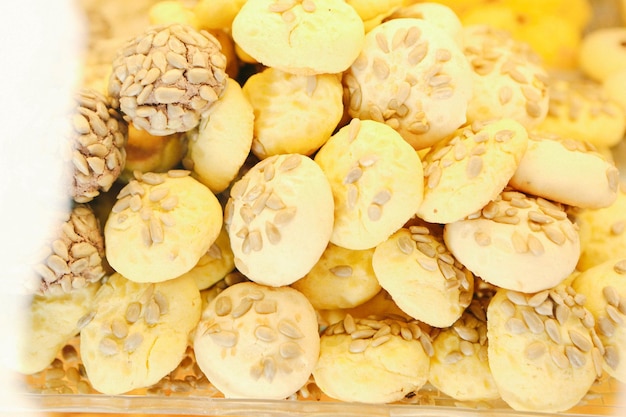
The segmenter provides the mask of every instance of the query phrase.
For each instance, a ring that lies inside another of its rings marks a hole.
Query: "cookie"
[[[228,79],[226,89],[221,99],[213,105],[201,119],[199,126],[186,134],[188,141],[187,151],[183,161],[183,166],[192,171],[192,176],[197,179],[215,193],[219,193],[225,190],[236,177],[249,154],[253,138],[254,118],[253,108],[243,92],[239,84],[234,80]]]
[[[416,18],[426,20],[432,23],[438,27],[449,33],[452,38],[456,41],[458,45],[462,47],[463,43],[462,24],[457,14],[448,6],[434,2],[421,2],[412,4],[405,4],[397,9],[388,17],[384,21],[399,18]]]
[[[380,24],[385,18],[389,17],[392,13],[403,5],[404,1],[400,0],[346,0],[346,3],[353,7],[363,21],[364,22],[365,32],[368,32],[376,26]]]
[[[441,238],[430,233],[427,228],[417,226],[409,229],[401,228],[388,239],[376,247],[372,261],[373,268],[380,284],[392,297],[395,302],[402,310],[413,318],[435,327],[446,327],[452,325],[461,315],[472,299],[474,277],[465,267],[458,262],[446,248]]]
[[[598,82],[601,82],[614,72],[621,70],[626,69],[626,27],[614,26],[616,27],[608,27],[596,28],[585,35],[582,40],[578,53],[578,58],[580,69],[584,74]]]
[[[557,135],[551,135],[544,133],[538,132],[529,134],[528,148],[510,181],[511,186],[523,192],[573,206],[595,209],[610,206],[617,197],[619,182],[619,171],[612,162],[608,161],[589,144],[571,139],[562,138]]]
[[[612,73],[603,79],[602,84],[602,89],[605,95],[611,100],[619,104],[626,115],[626,97],[621,92],[626,91],[626,68],[623,68]]]
[[[548,75],[536,53],[526,44],[513,38],[509,32],[484,25],[470,25],[463,28],[464,53],[472,68],[473,95],[468,105],[467,114],[468,123],[493,119],[510,118],[518,122],[529,130],[535,127],[546,117],[549,105],[548,86]]]
[[[385,240],[414,215],[422,201],[423,193],[423,173],[422,164],[416,152],[396,131],[386,124],[370,120],[353,119],[348,126],[342,128],[325,143],[315,156],[315,160],[324,172],[331,185],[335,203],[334,210],[334,226],[330,240],[334,244],[350,249],[360,250],[374,247]]]
[[[202,371],[213,385],[228,398],[284,399],[293,394],[307,382],[317,361],[319,353],[319,338],[315,311],[306,298],[296,290],[289,287],[270,287],[248,282],[236,284],[222,291],[204,310],[196,331],[193,344],[197,362]]]
[[[80,331],[80,353],[89,380],[94,389],[104,394],[112,395],[125,393],[137,388],[147,387],[157,382],[177,367],[184,356],[188,343],[189,333],[194,329],[200,318],[201,308],[200,293],[193,279],[186,276],[158,283],[137,283],[129,280],[116,272],[101,286],[90,309],[93,313],[91,321]]]
[[[593,337],[593,315],[583,307],[584,298],[570,287],[562,285],[552,289],[530,294],[503,289],[499,289],[489,303],[487,313],[488,362],[495,382],[502,399],[515,410],[522,411],[559,412],[568,410],[580,402],[602,371],[601,357]]]
[[[188,171],[172,170],[162,174],[152,173],[139,174],[138,178],[130,181],[120,192],[104,227],[105,249],[107,259],[112,268],[129,279],[138,282],[160,282],[180,276],[195,266],[200,258],[215,241],[222,227],[222,208],[214,194],[205,186],[190,176]]]
[[[330,243],[319,260],[305,276],[292,284],[291,286],[304,294],[316,310],[325,309],[344,309],[358,306],[373,298],[381,289],[379,283],[372,267],[372,257],[375,249],[357,250],[350,250]]]
[[[465,219],[444,225],[444,241],[451,253],[466,267],[476,275],[496,286],[526,293],[534,293],[554,287],[568,277],[574,270],[580,254],[580,240],[576,228],[568,218],[562,206],[544,199],[531,197],[520,192],[506,189],[499,197],[479,211]]]
[[[392,319],[361,319],[347,316],[344,320],[328,328],[322,335],[320,341],[320,356],[313,373],[315,382],[322,392],[332,398],[343,401],[365,403],[388,403],[401,400],[407,395],[420,389],[427,381],[432,349],[430,337],[417,322]]]
[[[320,167],[309,157],[298,154],[284,154],[270,157],[256,164],[239,180],[232,186],[224,216],[236,268],[251,280],[262,284],[274,286],[288,285],[303,277],[319,259],[328,244],[333,229],[333,196],[329,182]]]
[[[285,2],[274,0],[247,0],[235,17],[232,24],[232,35],[237,45],[256,60],[264,65],[295,74],[310,75],[326,73],[340,73],[349,67],[358,55],[363,45],[364,31],[363,22],[353,7],[340,0],[305,0],[301,2]],[[326,29],[332,27],[332,32]]]
[[[351,117],[386,123],[400,133],[403,138],[416,149],[427,148],[451,133],[466,121],[465,115],[472,92],[471,70],[460,48],[449,34],[426,20],[410,18],[388,20],[366,34],[365,44],[359,56],[345,73],[343,80],[348,107],[347,111]]]
[[[192,5],[192,9],[197,18],[200,27],[210,29],[230,29],[230,28],[235,17],[247,0],[199,0]]]
[[[595,329],[604,349],[600,350],[604,358],[604,369],[608,374],[622,383],[626,382],[626,329],[626,258],[619,257],[608,260],[582,272],[574,279],[572,286],[576,291],[586,297],[585,307],[592,313],[595,319]]]
[[[222,228],[214,243],[210,247],[205,254],[202,255],[194,267],[183,275],[191,276],[200,290],[206,289],[212,286],[234,270],[234,257],[230,245],[230,241],[225,228]]]
[[[480,209],[499,195],[515,172],[527,148],[528,138],[527,132],[521,124],[512,119],[501,119],[494,122],[483,123],[479,122],[461,128],[448,138],[442,140],[432,147],[428,153],[422,157],[425,178],[424,199],[417,212],[419,217],[431,223],[450,223],[461,219]]]

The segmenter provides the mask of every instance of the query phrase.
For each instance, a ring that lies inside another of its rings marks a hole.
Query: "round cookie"
[[[583,307],[584,298],[570,287],[562,285],[556,288],[532,294],[525,294],[500,288],[488,304],[487,316],[488,360],[491,371],[502,399],[515,410],[553,413],[565,411],[579,403],[602,372],[602,360],[593,335],[593,315]]]
[[[617,197],[619,182],[619,171],[612,162],[608,161],[591,146],[587,143],[539,132],[529,134],[528,148],[510,181],[511,186],[523,192],[565,204],[585,208],[600,208],[610,206]]]
[[[328,396],[341,401],[367,403],[388,403],[401,400],[407,395],[420,389],[427,382],[432,346],[430,337],[420,326],[418,322],[393,319],[358,319],[348,315],[343,320],[329,327],[322,335],[320,341],[320,356],[313,373],[316,385]]]
[[[603,92],[609,99],[619,104],[626,115],[626,95],[624,95],[622,91],[626,91],[626,67],[616,71],[605,77],[602,83],[602,88]]]
[[[459,401],[481,401],[498,399],[500,396],[489,367],[488,358],[487,324],[486,319],[486,304],[475,299],[459,319],[451,326],[442,330],[434,337],[433,344],[434,354],[431,360],[429,375],[429,382],[443,393]]]
[[[616,201],[606,208],[581,210],[576,213],[575,220],[581,231],[581,254],[577,265],[578,269],[583,271],[620,255],[626,253],[626,185],[622,184],[617,195]]]
[[[617,27],[607,27],[597,28],[588,33],[583,38],[579,50],[578,58],[580,68],[584,74],[600,83],[614,72],[621,70],[626,69],[626,27]]]
[[[201,257],[210,247],[216,239],[222,227],[222,209],[215,195],[206,187],[190,176],[188,171],[177,171],[173,170],[163,174],[151,173],[139,174],[138,178],[130,181],[120,192],[105,225],[104,232],[106,256],[112,268],[129,279],[138,282],[159,282],[177,277],[193,268]]]
[[[626,332],[626,258],[613,258],[582,272],[573,280],[572,287],[586,297],[585,307],[592,313],[595,319],[595,329],[603,346],[604,362],[604,369],[608,374],[622,383],[626,383]]]
[[[310,75],[326,73],[339,73],[347,69],[358,55],[363,45],[364,27],[363,22],[353,7],[341,0],[306,0],[295,2],[285,2],[277,0],[248,0],[238,12],[232,24],[232,35],[237,45],[261,64],[295,74]]]
[[[199,0],[191,7],[198,21],[199,27],[210,29],[230,29],[233,21],[240,10],[247,0]]]
[[[501,119],[493,122],[477,122],[459,129],[451,136],[438,142],[423,158],[425,180],[424,199],[417,212],[419,217],[431,223],[450,223],[461,219],[480,209],[499,195],[515,172],[527,148],[528,138],[527,132],[521,124],[512,119]]]
[[[125,393],[134,389],[152,385],[176,368],[184,356],[188,343],[189,334],[194,329],[200,318],[201,308],[200,292],[192,279],[186,276],[158,283],[137,283],[129,280],[116,272],[99,289],[92,307],[92,320],[81,330],[80,341],[80,353],[90,382],[94,389],[104,394],[112,395]]]
[[[444,225],[444,240],[451,253],[464,265],[477,276],[496,286],[526,293],[538,292],[556,286],[569,276],[574,270],[580,254],[580,242],[576,227],[571,223],[562,207],[542,198],[534,198],[513,190],[505,190],[492,202],[488,204],[481,210],[465,219]]]
[[[374,247],[385,240],[414,215],[422,201],[423,193],[423,173],[422,164],[417,154],[394,129],[382,123],[370,120],[353,119],[350,124],[342,128],[325,143],[315,156],[315,160],[324,172],[330,182],[335,203],[334,226],[330,240],[334,244],[350,249],[360,250]]]
[[[305,276],[292,284],[291,286],[304,294],[316,310],[324,309],[351,308],[360,305],[374,297],[381,289],[380,285],[372,268],[372,257],[375,249],[357,250],[350,250],[330,243],[319,260]]]
[[[269,287],[249,282],[236,284],[222,291],[204,310],[194,338],[194,349],[198,365],[209,381],[223,393],[226,398],[284,399],[296,392],[307,382],[317,361],[320,345],[315,311],[306,298],[296,290],[289,287]]]
[[[416,149],[427,148],[454,131],[465,122],[467,106],[472,94],[472,71],[460,48],[450,35],[429,21],[412,18],[391,19],[372,29],[365,37],[365,44],[359,56],[345,73],[343,80],[349,115],[356,118],[373,120],[387,124],[399,132],[406,141]]]
[[[452,256],[443,243],[441,237],[431,234],[426,227],[418,227],[401,228],[387,240],[376,247],[372,261],[373,268],[380,285],[392,296],[394,301],[402,310],[413,318],[435,327],[446,327],[452,325],[461,315],[472,299],[474,276]]]
[[[577,78],[573,79],[555,75],[550,79],[549,93],[550,101],[548,114],[536,130],[559,135],[563,137],[589,142],[598,149],[602,149],[613,146],[621,141],[626,130],[626,116],[618,103],[611,100],[604,92],[601,84],[592,80]]]
[[[462,24],[457,14],[448,6],[434,2],[421,2],[412,4],[405,4],[401,7],[395,10],[386,20],[401,18],[416,18],[428,21],[445,31],[449,33],[452,38],[456,41],[459,46],[463,46]]]
[[[467,114],[468,123],[493,119],[506,118],[514,119],[528,129],[536,127],[545,117],[548,111],[549,100],[548,91],[548,75],[536,53],[526,44],[514,39],[509,32],[484,25],[470,25],[463,28],[464,47],[463,51],[472,69],[473,95],[468,105]]]
[[[365,32],[368,32],[382,22],[386,18],[403,5],[404,1],[402,0],[346,0],[346,3],[354,8],[364,22]]]
[[[253,281],[270,286],[288,285],[303,277],[319,259],[327,246],[333,227],[333,196],[328,180],[318,165],[309,157],[298,154],[274,155],[258,163],[232,186],[224,217],[237,269]]]
[[[225,228],[222,228],[214,243],[210,247],[206,253],[202,255],[194,267],[183,275],[191,276],[200,290],[203,290],[212,286],[234,270],[234,256],[230,247],[230,241]]]
[[[192,171],[192,175],[215,193],[219,193],[225,190],[235,178],[250,152],[253,137],[254,121],[254,115],[253,108],[236,80],[228,79],[225,91],[221,99],[213,105],[201,119],[198,127],[187,133],[188,141],[187,152],[182,164],[188,169]]]

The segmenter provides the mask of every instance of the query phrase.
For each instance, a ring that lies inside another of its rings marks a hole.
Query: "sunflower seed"
[[[547,349],[544,343],[536,341],[529,344],[526,348],[524,352],[526,358],[533,360],[537,359],[543,356],[547,351]]]
[[[119,348],[117,344],[113,339],[106,337],[100,341],[99,346],[99,351],[105,356],[112,356],[118,353],[119,352]]]
[[[281,319],[278,324],[278,328],[279,332],[288,337],[292,339],[299,339],[305,337],[295,323],[290,320],[286,319]]]
[[[561,334],[559,326],[555,320],[553,319],[547,319],[544,323],[546,333],[550,338],[552,340],[557,344],[561,344],[562,342]]]
[[[236,345],[238,340],[238,336],[236,332],[226,330],[222,330],[217,332],[211,333],[209,335],[213,342],[222,347],[226,348],[230,348]]]

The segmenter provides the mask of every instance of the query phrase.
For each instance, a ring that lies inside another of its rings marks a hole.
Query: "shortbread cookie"
[[[449,33],[452,38],[456,41],[459,46],[463,47],[463,36],[462,32],[463,26],[458,16],[453,9],[446,5],[435,2],[420,2],[408,5],[405,1],[403,6],[395,10],[386,20],[401,18],[416,18],[425,20],[432,23],[441,29]]]
[[[391,295],[398,306],[405,312],[414,318],[435,327],[446,327],[452,325],[461,315],[472,299],[473,287],[473,275],[451,255],[443,243],[441,236],[431,235],[427,228],[417,226],[409,229],[401,228],[387,240],[376,247],[372,261],[373,268],[380,285]]]
[[[494,122],[484,123],[480,122],[461,128],[448,138],[441,140],[423,157],[425,184],[424,199],[417,212],[418,216],[430,223],[450,223],[461,219],[480,209],[499,195],[515,172],[527,148],[528,140],[527,132],[521,124],[512,119],[501,119]]]
[[[313,372],[314,379],[318,387],[329,397],[342,401],[368,403],[387,403],[402,400],[407,394],[417,391],[427,382],[432,346],[429,334],[421,328],[418,322],[393,319],[359,319],[348,315],[341,321],[331,326],[322,334],[319,360]]]
[[[343,115],[343,90],[339,76],[332,74],[310,75],[296,75],[273,68],[268,68],[263,71],[252,75],[242,87],[254,110],[254,139],[251,150],[260,160],[276,154],[295,153],[311,155],[329,139]]]
[[[201,119],[199,126],[195,129],[187,133],[188,141],[187,152],[182,164],[187,168],[192,171],[192,175],[215,193],[219,193],[225,190],[235,178],[250,152],[253,137],[254,121],[254,114],[252,106],[244,94],[240,86],[235,80],[229,79],[224,93],[221,99],[213,105]]]
[[[335,203],[335,216],[331,242],[339,246],[355,250],[372,248],[386,239],[414,215],[422,201],[423,195],[423,174],[422,163],[414,149],[404,141],[397,131],[382,123],[370,120],[353,119],[348,126],[344,127],[331,137],[315,156],[315,160],[323,170],[331,185]]]
[[[465,113],[472,94],[472,72],[467,61],[460,48],[449,34],[428,21],[414,18],[391,19],[371,30],[365,37],[365,44],[359,56],[345,73],[343,81],[346,91],[349,116],[356,118],[373,120],[387,124],[399,132],[406,141],[416,149],[427,148],[454,131],[466,121]]]
[[[20,330],[17,336],[17,361],[11,365],[20,373],[31,374],[41,371],[51,364],[61,349],[70,339],[78,334],[93,305],[96,293],[101,283],[92,283],[67,293],[61,292],[52,294],[36,295],[26,301],[20,320]]]
[[[319,260],[303,278],[293,283],[292,287],[303,293],[311,303],[316,310],[325,309],[350,308],[358,306],[374,297],[381,289],[372,266],[372,257],[375,249],[357,250],[350,250],[330,243]]]
[[[572,79],[563,77],[553,76],[550,81],[549,93],[550,99],[549,111],[546,117],[537,128],[537,130],[560,135],[560,136],[588,142],[600,149],[613,146],[620,142],[626,130],[626,116],[618,103],[611,100],[603,91],[601,84],[592,80],[576,78]]]
[[[578,54],[580,69],[589,77],[599,82],[601,82],[614,72],[621,70],[626,69],[626,27],[603,27],[594,29],[583,37]]]
[[[241,7],[232,24],[232,35],[237,45],[262,64],[296,74],[309,75],[327,73],[339,73],[347,69],[358,55],[363,45],[364,27],[363,22],[353,7],[341,0],[308,0],[289,2],[278,0],[249,0]]]
[[[234,256],[230,247],[230,241],[225,228],[222,228],[214,243],[210,247],[206,253],[202,255],[195,266],[191,270],[184,274],[192,277],[199,289],[203,290],[210,287],[225,277],[226,275],[234,270]]]
[[[577,211],[575,216],[576,224],[580,227],[581,245],[581,253],[577,268],[583,271],[593,266],[626,253],[626,185],[621,184],[616,201],[607,208],[582,210]]]
[[[470,25],[463,28],[464,52],[472,68],[473,96],[468,105],[467,116],[468,122],[504,118],[512,118],[528,129],[536,127],[545,117],[548,111],[549,100],[548,91],[548,75],[538,55],[526,44],[514,39],[509,32],[484,25]]]
[[[284,154],[270,157],[258,163],[233,185],[224,215],[236,267],[251,280],[262,284],[274,286],[288,285],[303,277],[319,259],[327,246],[333,227],[333,196],[328,180],[318,165],[309,157],[298,154]]]
[[[136,283],[115,272],[99,290],[91,308],[93,319],[81,330],[80,345],[81,356],[90,382],[94,389],[104,394],[112,395],[125,393],[134,389],[149,386],[157,382],[178,366],[186,351],[189,334],[200,320],[201,308],[200,293],[192,278],[186,277],[178,278],[159,283]]]
[[[443,393],[459,401],[478,401],[493,400],[499,398],[499,393],[489,367],[488,356],[486,309],[487,302],[482,303],[476,298],[459,319],[451,326],[440,331],[433,340],[434,355],[431,359],[429,382]]]
[[[269,287],[250,282],[236,284],[222,291],[204,310],[196,331],[193,345],[198,365],[213,385],[228,398],[283,399],[293,394],[307,382],[318,359],[320,345],[315,311],[306,298],[298,291],[289,287]]]
[[[556,286],[574,271],[580,252],[580,241],[576,228],[568,218],[562,206],[541,198],[534,198],[513,190],[504,190],[497,199],[489,203],[481,210],[465,219],[444,225],[444,240],[451,253],[472,272],[486,281],[496,286],[526,293],[538,292]]]
[[[626,383],[626,258],[612,258],[581,273],[574,279],[572,286],[577,292],[583,294],[586,298],[585,306],[593,315],[595,319],[595,327],[598,336],[603,346],[604,368],[608,374],[622,383]]]
[[[617,197],[619,182],[619,171],[612,162],[608,161],[591,146],[587,143],[539,132],[529,134],[529,143],[528,148],[510,181],[511,186],[521,191],[565,204],[585,208],[600,208],[610,206]]]
[[[104,228],[105,247],[107,260],[113,269],[131,280],[138,282],[159,282],[177,277],[190,270],[207,251],[216,239],[222,227],[222,209],[215,195],[206,187],[190,176],[188,171],[172,171],[163,174],[151,173],[139,174],[138,178],[131,181],[120,191]]]
[[[531,294],[525,294],[501,288],[490,301],[487,312],[488,359],[490,368],[502,399],[514,409],[520,411],[562,412],[569,409],[579,403],[602,372],[602,358],[596,345],[597,338],[593,337],[593,315],[583,307],[584,297],[570,287],[560,286],[553,289]]]

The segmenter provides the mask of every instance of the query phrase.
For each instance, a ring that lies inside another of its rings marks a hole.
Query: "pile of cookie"
[[[397,403],[429,384],[458,401],[503,400],[515,410],[558,412],[575,407],[598,379],[610,377],[626,383],[626,188],[611,153],[626,133],[626,27],[584,31],[592,17],[589,2],[542,1],[539,14],[525,2],[511,0],[450,2],[307,0],[198,1],[190,5],[177,0],[157,2],[149,8],[150,24],[119,45],[106,76],[88,83],[77,94],[67,146],[68,196],[74,203],[27,286],[33,294],[26,321],[19,372],[32,375],[46,369],[70,338],[80,336],[80,354],[89,383],[97,393],[122,394],[157,383],[179,365],[190,346],[203,374],[227,398],[287,399],[312,380],[326,396],[344,402]],[[536,27],[563,26],[566,38],[536,38]],[[503,16],[517,23],[503,30]]]

